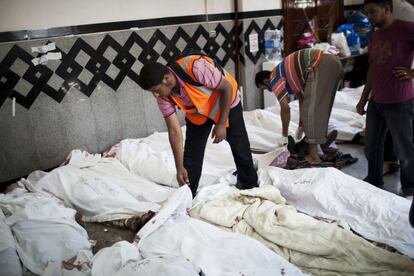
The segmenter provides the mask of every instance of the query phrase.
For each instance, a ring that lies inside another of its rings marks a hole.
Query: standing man
[[[365,87],[360,100],[356,107],[359,114],[364,114],[364,107],[370,95],[367,111],[365,148],[368,161],[368,175],[365,180],[378,187],[383,187],[383,159],[385,134],[388,129],[394,141],[395,151],[400,162],[401,172],[401,183],[403,195],[412,200],[414,193],[414,93],[412,80],[414,76],[414,71],[410,68],[414,55],[414,23],[395,19],[392,14],[393,9],[392,0],[365,0],[364,5],[370,22],[378,29],[373,33],[369,46],[369,60],[370,64]]]
[[[324,54],[323,51],[314,49],[303,49],[289,55],[271,71],[262,71],[256,74],[255,81],[257,87],[271,91],[276,95],[281,107],[280,113],[282,122],[282,133],[284,137],[288,137],[288,131],[290,120],[290,108],[288,104],[288,96],[293,94],[299,99],[300,119],[305,135],[305,140],[309,145],[308,152],[305,156],[306,161],[311,165],[315,166],[321,163],[317,148],[317,144],[324,144],[326,141],[327,128],[336,92],[340,81],[343,77],[343,68],[339,60],[335,56],[328,54]]]
[[[168,67],[156,62],[145,64],[140,73],[140,87],[153,93],[156,99],[160,110],[164,117],[168,130],[170,142],[174,156],[177,173],[177,180],[180,185],[189,185],[193,195],[196,194],[201,174],[205,148],[212,126],[214,125],[212,132],[213,143],[219,143],[225,140],[229,142],[238,173],[237,188],[246,189],[257,187],[258,178],[254,167],[248,137],[243,118],[240,96],[237,83],[231,75],[223,69],[215,66],[215,62],[209,57],[201,55],[188,55],[177,60],[172,66]],[[180,126],[175,107],[177,105],[186,115],[186,136],[185,145],[183,151],[183,139]]]

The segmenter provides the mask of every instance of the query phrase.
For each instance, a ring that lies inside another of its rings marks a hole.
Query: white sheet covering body
[[[21,193],[19,194],[12,194],[0,195],[0,206],[7,216],[6,223],[10,226],[15,238],[17,251],[21,260],[26,267],[35,274],[44,275],[49,275],[44,271],[49,271],[51,267],[56,267],[57,263],[62,275],[84,275],[83,270],[89,267],[74,263],[75,259],[80,255],[86,255],[92,258],[91,246],[86,232],[74,219],[76,211],[72,209],[66,208],[58,202],[55,198],[39,193]],[[72,269],[65,272],[62,267],[65,262],[68,266],[67,267]],[[85,271],[86,275],[89,271]]]
[[[402,255],[379,248],[348,230],[339,227],[334,223],[328,223],[298,212],[291,206],[285,204],[285,200],[281,195],[278,189],[271,185],[267,185],[260,188],[245,190],[223,196],[213,201],[200,203],[192,208],[191,216],[205,220],[233,231],[251,236],[264,243],[291,262],[299,266],[304,270],[315,275],[353,275],[357,274],[372,275],[412,275],[414,271],[414,261]]]
[[[120,241],[110,247],[104,248],[97,252],[93,259],[92,276],[129,276],[134,275],[147,276],[151,276],[155,275],[160,276],[168,276],[172,275],[183,276],[199,276],[200,269],[196,267],[190,262],[182,257],[175,255],[160,255],[149,258],[143,259],[140,254],[136,246],[125,241]]]
[[[348,175],[334,168],[323,168],[303,169],[291,171],[270,167],[260,175],[265,183],[266,173],[271,177],[271,183],[280,190],[287,202],[299,210],[312,216],[343,221],[350,225],[353,230],[367,239],[389,245],[410,257],[414,259],[414,232],[408,221],[408,214],[410,207],[409,200],[373,186],[365,182]]]
[[[145,138],[137,139],[129,139],[123,140],[120,144],[116,146],[116,158],[120,160],[123,165],[136,174],[150,180],[160,184],[172,187],[178,187],[174,159],[168,138],[168,133],[155,133]],[[203,166],[203,172],[199,183],[199,187],[207,186],[216,182],[219,177],[235,170],[235,166],[231,152],[230,147],[226,141],[218,144],[213,144],[210,138],[207,144]],[[186,133],[183,127],[183,133]]]
[[[189,217],[186,212],[191,206],[191,192],[186,185],[177,190],[160,212],[143,227],[137,234],[137,245],[141,254],[145,259],[160,255],[180,255],[202,269],[204,275],[302,275],[300,270],[252,238],[242,235],[224,231],[210,224]]]
[[[64,201],[66,206],[73,208],[80,212],[85,220],[92,221],[106,221],[127,218],[138,215],[141,215],[149,211],[157,212],[161,206],[158,203],[165,201],[171,193],[171,188],[163,187],[130,172],[115,158],[103,158],[98,155],[92,155],[76,150],[71,153],[69,164],[55,169],[49,173],[43,174],[38,180],[37,173],[31,174],[28,178],[25,184],[30,190],[40,192],[52,194]]]
[[[363,86],[355,89],[346,88],[342,91],[338,91],[336,95],[331,115],[328,127],[328,131],[335,129],[338,130],[338,140],[351,141],[355,135],[365,129],[365,116],[362,116],[357,113],[355,107],[363,90]],[[282,126],[280,116],[280,105],[277,104],[264,110],[259,109],[247,112],[244,112],[244,118],[249,135],[249,138],[252,148],[269,151],[281,146],[275,142],[282,137]],[[289,103],[291,110],[291,119],[289,127],[289,134],[293,136],[297,129],[299,120],[299,105],[297,100]]]
[[[155,133],[149,137],[138,139],[127,139],[122,141],[112,148],[116,157],[129,170],[142,177],[162,185],[174,187],[179,187],[176,178],[176,171],[172,151],[168,139],[168,133]],[[202,173],[199,184],[199,189],[218,183],[236,184],[237,178],[225,177],[237,170],[235,165],[229,144],[225,142],[214,145],[210,139],[207,144],[204,159]],[[267,166],[279,155],[284,151],[286,151],[286,147],[281,147],[265,154],[253,154],[253,159],[256,161],[259,168]]]
[[[22,269],[19,258],[16,251],[15,241],[10,228],[5,221],[6,219],[0,207],[0,268],[0,276],[22,276]]]

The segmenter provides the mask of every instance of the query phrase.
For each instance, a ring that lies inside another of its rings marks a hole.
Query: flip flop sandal
[[[352,164],[357,162],[358,160],[358,158],[353,158],[351,154],[348,154],[338,153],[337,157],[336,162],[345,162],[346,165]]]
[[[327,154],[335,154],[339,151],[338,150],[337,148],[329,147],[323,148],[321,147],[324,153]]]
[[[335,164],[333,162],[323,161],[319,163],[315,164],[309,163],[308,161],[304,160],[303,160],[298,162],[298,168],[321,168],[330,167],[334,167]]]

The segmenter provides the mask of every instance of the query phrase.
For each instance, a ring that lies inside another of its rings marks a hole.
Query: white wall
[[[243,11],[252,11],[267,10],[282,9],[282,1],[280,0],[242,0],[239,2],[242,2],[242,7]]]
[[[67,26],[100,23],[146,19],[193,15],[229,13],[234,11],[234,0],[132,0],[0,0],[0,32],[34,29],[42,29]],[[282,0],[239,0],[239,11],[254,11],[278,9],[282,9]],[[364,0],[344,0],[346,5],[362,4]]]
[[[67,26],[109,22],[180,16],[205,14],[207,10],[208,14],[216,13],[228,13],[233,11],[233,0],[132,0],[0,0],[0,32],[33,29],[38,29]]]

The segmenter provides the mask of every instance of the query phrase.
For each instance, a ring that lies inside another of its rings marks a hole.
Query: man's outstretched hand
[[[213,129],[211,138],[215,138],[214,139],[213,143],[219,143],[224,140],[226,139],[226,126],[223,124],[216,124]]]
[[[179,186],[188,185],[190,185],[190,182],[189,182],[187,170],[183,167],[184,168],[177,169],[177,174],[176,176]]]

